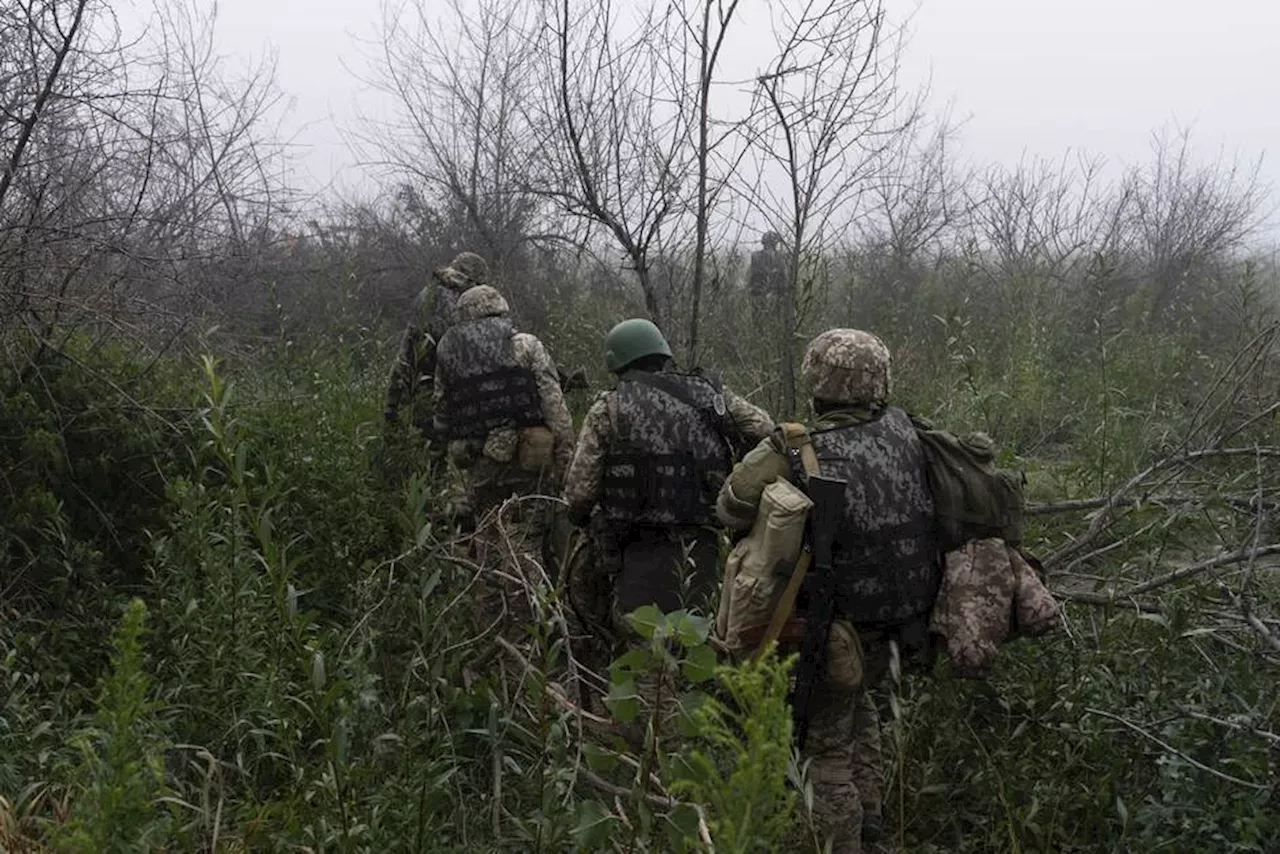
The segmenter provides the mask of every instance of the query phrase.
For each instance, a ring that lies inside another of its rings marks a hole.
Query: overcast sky
[[[1163,126],[1190,126],[1197,153],[1208,159],[1224,152],[1253,158],[1280,144],[1280,3],[1275,0],[1058,0],[920,0],[889,0],[903,14],[915,9],[904,72],[911,83],[931,79],[933,104],[962,122],[962,152],[975,163],[1015,163],[1024,156],[1060,156],[1068,150],[1083,150],[1106,157],[1112,165],[1136,162],[1146,155],[1152,133]],[[279,85],[295,100],[289,121],[305,154],[305,166],[319,184],[335,178],[350,188],[361,181],[338,129],[374,102],[350,69],[363,66],[358,40],[375,36],[382,0],[219,0],[219,36],[227,54],[249,58],[269,49],[277,52]],[[768,20],[762,0],[744,0],[747,25]],[[1267,182],[1280,187],[1280,163],[1267,156],[1262,170]]]

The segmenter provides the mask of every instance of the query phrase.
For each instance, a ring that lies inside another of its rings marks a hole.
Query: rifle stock
[[[812,475],[807,478],[807,493],[813,504],[809,517],[809,534],[815,582],[811,588],[805,633],[796,678],[793,711],[797,747],[804,746],[815,689],[822,680],[826,667],[825,657],[832,623],[835,617],[835,581],[833,569],[833,550],[836,533],[844,518],[845,481]]]

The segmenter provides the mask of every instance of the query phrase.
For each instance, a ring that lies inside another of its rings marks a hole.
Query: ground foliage
[[[538,850],[774,850],[805,824],[806,782],[786,749],[785,661],[742,669],[715,667],[705,621],[690,613],[640,615],[651,646],[614,663],[608,708],[582,708],[570,682],[577,655],[555,590],[530,590],[541,621],[515,646],[475,632],[467,602],[477,573],[448,514],[449,473],[436,471],[412,437],[385,437],[380,408],[388,353],[383,339],[355,334],[340,346],[286,341],[199,358],[148,359],[125,349],[53,352],[33,370],[3,376],[4,556],[0,632],[0,845],[12,850],[425,851]],[[890,745],[889,826],[900,851],[1274,851],[1280,718],[1276,686],[1273,463],[1274,329],[1261,311],[1216,341],[1191,328],[1150,333],[1132,324],[1084,338],[1028,316],[1014,329],[993,326],[960,307],[902,327],[932,329],[899,349],[898,387],[912,408],[953,426],[989,429],[1028,476],[1036,511],[1031,539],[1068,607],[1068,629],[1049,639],[1011,643],[988,682],[958,681],[945,669],[892,681],[879,696]],[[687,689],[677,738],[633,700],[635,679],[645,671],[678,673]],[[731,358],[731,338],[721,345],[729,379],[746,390],[756,364]],[[565,331],[552,351],[590,353],[592,344]],[[1243,552],[1245,558],[1197,569],[1206,559]]]

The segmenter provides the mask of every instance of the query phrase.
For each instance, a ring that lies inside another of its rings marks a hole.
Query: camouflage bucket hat
[[[494,288],[488,285],[479,285],[469,289],[462,294],[458,301],[457,308],[459,319],[463,321],[467,321],[496,316],[503,316],[509,313],[509,305],[503,296]]]
[[[875,334],[855,329],[831,329],[816,337],[807,348],[802,365],[802,376],[810,389],[811,397],[833,402],[852,404],[885,403],[889,397],[891,355],[885,344]]]
[[[470,252],[462,252],[450,264],[436,268],[433,272],[434,278],[448,288],[460,294],[472,287],[485,283],[488,276],[488,266],[482,257]]]
[[[435,269],[431,275],[442,285],[458,293],[462,293],[473,285],[469,278],[451,266],[446,265]]]

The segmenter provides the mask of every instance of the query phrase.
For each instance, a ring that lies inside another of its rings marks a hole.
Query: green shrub
[[[163,802],[170,792],[165,778],[164,751],[171,746],[162,728],[142,652],[147,607],[136,598],[128,607],[112,640],[111,672],[103,681],[92,728],[79,731],[72,739],[81,757],[66,773],[71,809],[67,822],[52,826],[52,840],[58,851],[106,854],[162,849],[170,843],[175,829],[176,808]]]

